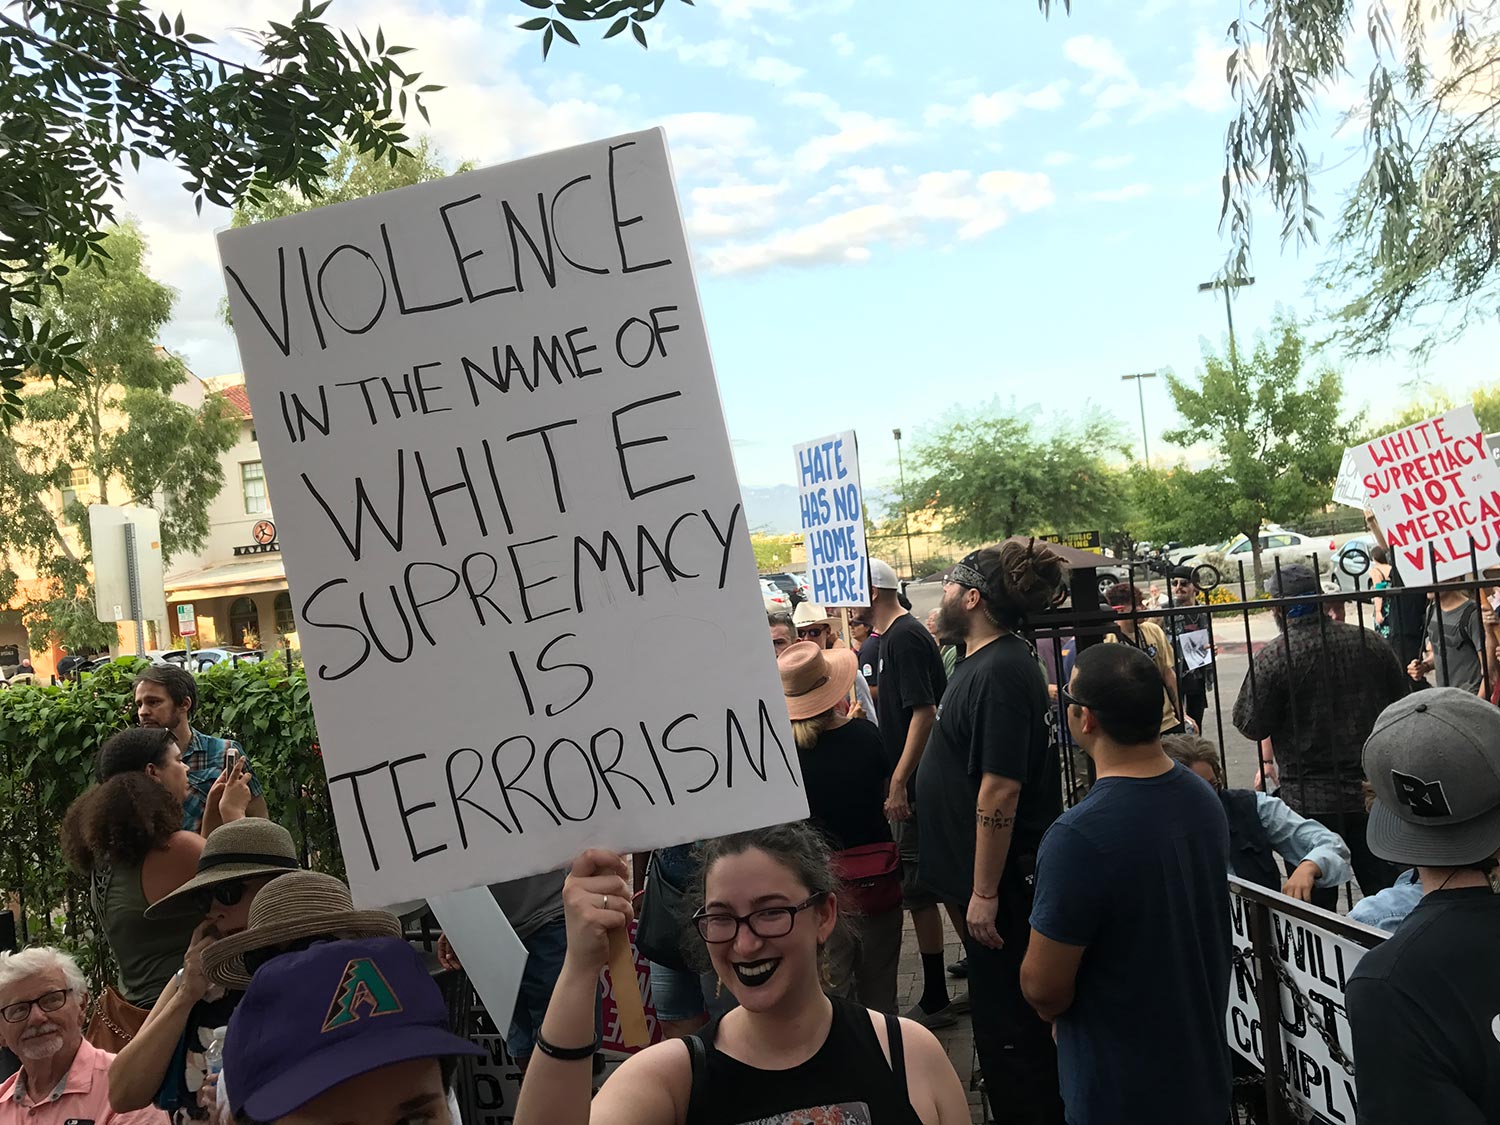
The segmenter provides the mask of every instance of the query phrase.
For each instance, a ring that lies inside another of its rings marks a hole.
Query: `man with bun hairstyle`
[[[1061,776],[1046,677],[1032,646],[1017,632],[1030,617],[1051,605],[1067,580],[1067,568],[1049,547],[1035,540],[1009,542],[972,553],[947,573],[937,625],[939,635],[960,639],[967,648],[942,699],[918,778],[918,804],[925,830],[919,875],[963,921],[975,1044],[990,1100],[1010,1123],[1060,1123],[1064,1120],[1051,1029],[1031,1010],[1020,989],[1020,971],[1026,948],[1037,850],[1043,835],[1062,810]]]
[[[1368,824],[1368,847],[1380,858],[1416,868],[1425,895],[1387,942],[1365,954],[1350,976],[1346,996],[1356,1068],[1359,1123],[1366,1125],[1424,1122],[1469,1125],[1500,1122],[1500,968],[1494,956],[1500,923],[1500,710],[1464,689],[1440,688],[1416,693],[1385,708],[1364,746],[1363,764],[1375,793]]]

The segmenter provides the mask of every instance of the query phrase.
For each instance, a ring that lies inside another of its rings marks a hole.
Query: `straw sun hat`
[[[856,673],[857,657],[852,650],[844,648],[825,650],[812,641],[800,641],[785,648],[777,658],[790,718],[794,720],[812,718],[830,709],[850,693]]]
[[[202,912],[194,902],[196,891],[235,881],[281,875],[299,868],[297,848],[287,830],[275,822],[262,818],[246,817],[215,829],[204,843],[195,875],[171,893],[148,907],[144,916],[151,920],[176,917]]]
[[[252,974],[243,961],[245,954],[307,938],[325,937],[334,941],[403,936],[399,920],[387,911],[355,911],[349,889],[340,880],[320,872],[296,871],[275,880],[259,892],[249,908],[247,929],[211,944],[203,954],[204,971],[210,981],[227,989],[248,989]]]

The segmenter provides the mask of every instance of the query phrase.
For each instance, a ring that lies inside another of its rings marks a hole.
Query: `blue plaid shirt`
[[[224,772],[227,749],[232,746],[243,755],[242,747],[236,741],[213,737],[191,728],[190,746],[184,750],[183,759],[189,770],[189,792],[183,803],[183,831],[199,832],[204,815],[208,795],[212,786]],[[262,796],[262,789],[252,773],[250,784],[252,797]]]

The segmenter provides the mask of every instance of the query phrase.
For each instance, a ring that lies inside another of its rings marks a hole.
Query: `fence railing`
[[[1333,578],[1324,558],[1312,553],[1307,562],[1319,579],[1317,592],[1295,597],[1257,596],[1253,579],[1241,564],[1229,582],[1211,566],[1195,569],[1198,586],[1189,604],[1101,606],[1101,589],[1092,572],[1076,572],[1069,601],[1036,618],[1033,632],[1053,684],[1066,684],[1076,653],[1112,635],[1137,634],[1137,622],[1155,621],[1171,647],[1174,670],[1182,670],[1181,638],[1202,629],[1212,658],[1204,677],[1200,734],[1219,747],[1226,786],[1274,791],[1277,787],[1260,763],[1278,751],[1239,734],[1232,721],[1239,692],[1256,692],[1257,652],[1278,644],[1290,659],[1292,639],[1284,622],[1286,611],[1315,616],[1292,627],[1309,631],[1322,666],[1331,656],[1329,642],[1338,621],[1357,626],[1360,645],[1390,646],[1403,670],[1426,649],[1431,599],[1462,592],[1477,605],[1479,692],[1490,699],[1500,673],[1495,616],[1487,601],[1500,579],[1478,577],[1477,564],[1466,579],[1439,583],[1430,571],[1421,584],[1373,588],[1368,554],[1346,549],[1338,573],[1343,589],[1326,588]],[[1237,1120],[1271,1123],[1313,1119],[1331,1123],[1355,1121],[1356,1090],[1343,987],[1362,953],[1385,939],[1386,933],[1231,876],[1234,972],[1225,1032],[1237,1060]],[[1058,697],[1055,716],[1065,747],[1062,766],[1069,805],[1083,799],[1091,780],[1091,763],[1069,743],[1064,705]],[[1308,680],[1287,683],[1289,715],[1307,714],[1307,703],[1338,707],[1327,680],[1316,671]],[[1363,782],[1357,745],[1329,758],[1332,788]],[[1317,816],[1347,840],[1364,835],[1365,816],[1346,807]],[[1100,564],[1125,569],[1137,590],[1170,577],[1166,567],[1111,561]],[[1450,668],[1448,641],[1442,629],[1434,629],[1433,655],[1439,669]],[[1376,602],[1383,614],[1399,606],[1400,632],[1377,621]],[[1274,559],[1267,568],[1272,590],[1282,588],[1283,567]],[[1190,719],[1181,690],[1174,701],[1179,719]],[[1239,596],[1228,603],[1213,598],[1226,587]],[[1354,902],[1354,880],[1343,888],[1346,906]],[[1295,787],[1284,795],[1299,806]],[[1337,907],[1337,898],[1327,893],[1326,906]]]

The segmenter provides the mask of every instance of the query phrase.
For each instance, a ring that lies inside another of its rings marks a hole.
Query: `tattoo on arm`
[[[1015,822],[1015,816],[999,812],[989,813],[982,809],[976,809],[976,823],[978,827],[999,830],[1004,830],[1012,828]]]

